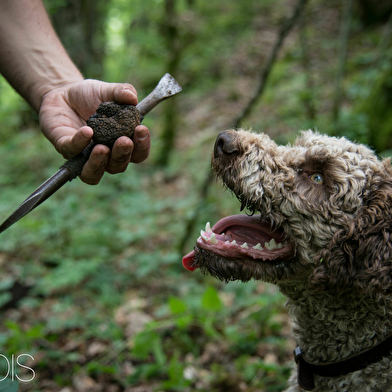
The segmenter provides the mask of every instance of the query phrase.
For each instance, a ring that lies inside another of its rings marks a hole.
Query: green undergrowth
[[[201,229],[226,215],[239,213],[239,202],[214,180],[205,196],[201,190],[210,171],[210,160],[216,136],[242,111],[258,84],[261,70],[272,48],[283,20],[289,13],[288,3],[268,1],[249,2],[251,8],[237,2],[216,3],[203,1],[182,1],[178,16],[183,53],[176,76],[185,88],[177,100],[178,118],[176,143],[167,168],[154,166],[162,146],[163,106],[159,106],[144,119],[152,134],[151,157],[144,163],[132,166],[124,173],[112,176],[106,174],[98,186],[87,186],[77,179],[66,185],[24,218],[0,235],[0,309],[0,380],[7,372],[7,360],[29,353],[15,369],[24,381],[35,370],[35,379],[27,383],[9,378],[0,382],[0,392],[54,392],[83,391],[138,392],[169,391],[262,392],[283,391],[293,362],[292,353],[294,346],[283,298],[274,286],[256,282],[223,284],[196,271],[192,273],[182,268],[180,247],[184,244],[184,252],[191,251]],[[268,134],[279,143],[292,142],[298,130],[310,128],[369,144],[387,157],[391,151],[391,98],[390,45],[379,51],[384,26],[361,27],[357,14],[349,42],[338,115],[334,120],[332,115],[338,55],[340,5],[313,0],[303,24],[308,49],[307,60],[298,37],[299,26],[290,34],[272,69],[262,97],[242,125]],[[36,116],[4,80],[0,78],[0,221],[6,218],[35,189],[61,166],[64,161],[40,133]],[[136,81],[140,97],[145,96],[154,86],[166,67],[167,50],[162,46],[162,1],[127,2],[120,0],[109,2],[108,34],[104,61],[106,81]],[[61,1],[48,2],[61,9],[67,2]],[[192,231],[186,232],[190,219],[195,219]]]
[[[7,305],[11,298],[10,288],[17,283],[30,287],[28,295],[21,299],[16,309],[4,310],[6,316],[0,324],[1,353],[7,357],[27,352],[35,359],[24,365],[33,368],[38,377],[28,383],[19,382],[19,391],[39,391],[42,380],[50,379],[53,392],[74,384],[76,376],[104,385],[117,385],[124,389],[144,385],[152,391],[212,391],[235,390],[246,385],[249,391],[269,391],[282,390],[288,375],[288,354],[291,350],[281,329],[287,329],[288,320],[284,317],[283,298],[272,286],[268,288],[259,283],[234,283],[226,285],[183,268],[177,246],[184,232],[185,225],[199,201],[199,193],[195,188],[201,184],[208,169],[208,161],[191,161],[189,156],[209,155],[210,146],[202,143],[187,156],[179,152],[168,169],[162,170],[147,163],[129,168],[126,173],[114,176],[106,175],[98,186],[86,186],[77,179],[66,185],[41,205],[2,234],[0,244],[0,260],[3,271],[0,289],[0,306]],[[41,183],[58,169],[63,161],[42,136],[37,128],[33,126],[0,145],[3,169],[0,174],[0,216],[4,219]],[[217,184],[213,184],[205,206],[187,243],[187,251],[191,250],[200,230],[209,220],[212,224],[223,215],[238,212],[238,203]],[[20,378],[27,378],[26,368],[21,368]],[[138,328],[131,325],[139,320],[143,321]]]

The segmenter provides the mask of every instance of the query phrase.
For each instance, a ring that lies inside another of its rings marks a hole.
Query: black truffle
[[[135,129],[140,123],[140,114],[136,107],[131,105],[123,105],[112,102],[105,102],[100,104],[97,110],[87,121],[87,125],[91,127],[94,131],[93,140],[96,144],[103,144],[108,146],[111,148],[117,139],[122,136],[126,136],[132,138]]]

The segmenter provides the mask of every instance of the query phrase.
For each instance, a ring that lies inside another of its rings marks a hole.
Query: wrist
[[[63,65],[46,63],[41,75],[41,78],[37,77],[32,84],[27,99],[33,109],[38,112],[46,95],[52,91],[57,90],[75,83],[83,81],[84,79],[82,75],[71,61],[67,65]]]
[[[41,0],[0,0],[0,42],[0,71],[8,81],[28,102],[38,112],[44,95],[50,91],[63,85],[80,81],[84,78],[69,57],[57,36],[50,22]]]

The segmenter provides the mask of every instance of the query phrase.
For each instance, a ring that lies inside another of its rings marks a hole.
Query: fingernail
[[[131,93],[132,95],[136,95],[135,92],[128,88],[124,88],[124,91],[127,92]]]
[[[93,130],[90,127],[86,128],[88,127],[84,128],[83,128],[81,133],[83,138],[86,140],[88,140],[92,138],[93,134]]]
[[[142,140],[146,139],[149,135],[149,131],[145,129],[140,129],[142,130],[138,130],[137,134],[137,138],[138,140]]]
[[[101,166],[103,164],[106,164],[108,161],[108,155],[105,153],[99,153],[95,155],[96,160],[100,162]]]

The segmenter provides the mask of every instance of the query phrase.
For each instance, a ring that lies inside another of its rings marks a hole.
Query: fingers
[[[130,84],[126,83],[109,83],[101,82],[100,91],[100,98],[101,102],[114,101],[120,104],[124,104],[137,105],[138,102],[136,89]]]
[[[140,163],[148,158],[150,150],[151,144],[150,135],[149,131],[147,127],[143,125],[138,125],[135,129],[134,135],[133,136],[134,150],[131,157],[131,162],[136,163]]]
[[[65,158],[69,158],[77,155],[83,151],[87,146],[90,142],[93,136],[93,131],[89,126],[84,126],[77,131],[70,139],[69,141],[65,141],[60,149],[59,149],[62,153]]]
[[[114,101],[120,104],[126,104],[137,105],[138,102],[136,89],[130,84],[124,84],[120,85],[117,85],[114,90],[113,97],[114,95]]]
[[[86,126],[81,128],[76,132],[72,129],[64,127],[57,132],[61,134],[57,139],[53,139],[52,142],[59,153],[63,155],[64,158],[68,159],[73,157],[77,155],[85,149],[90,142],[93,135],[93,130],[89,127]]]
[[[131,158],[132,153],[134,149],[134,144],[130,138],[123,136],[116,140],[111,153],[108,165],[106,169],[107,173],[114,174],[122,172],[126,170]]]
[[[106,171],[111,174],[123,172],[126,170],[129,163],[139,163],[147,159],[150,149],[150,134],[148,128],[140,124],[135,130],[133,137],[133,141],[126,137],[120,137],[115,143],[112,149],[108,165]]]
[[[117,139],[111,151],[108,146],[100,145],[95,146],[91,154],[89,159],[83,168],[80,178],[83,182],[92,185],[97,185],[106,171],[111,174],[114,174],[124,172],[127,168],[130,162],[139,163],[147,159],[150,149],[150,134],[148,128],[140,124],[136,129],[132,140],[124,136]]]
[[[98,184],[105,172],[106,171],[112,174],[120,173],[125,171],[131,159],[132,152],[134,149],[134,145],[131,139],[124,137],[120,137],[116,142],[111,151],[108,146],[100,145],[95,146],[88,160],[84,166],[81,174],[80,179],[87,184],[94,185]]]
[[[94,185],[98,184],[100,180],[104,174],[109,160],[110,152],[109,147],[102,145],[96,145],[90,155],[89,159],[84,166],[81,174],[80,179],[87,184]]]
[[[58,94],[61,94],[62,104],[72,112],[68,113],[77,117],[74,117],[86,121],[96,110],[101,102],[114,101],[120,104],[124,104],[137,105],[138,102],[136,89],[130,83],[109,83],[91,79],[87,79],[79,83],[72,84],[68,87],[64,87]],[[51,99],[53,100],[49,94],[46,98],[47,100]]]

